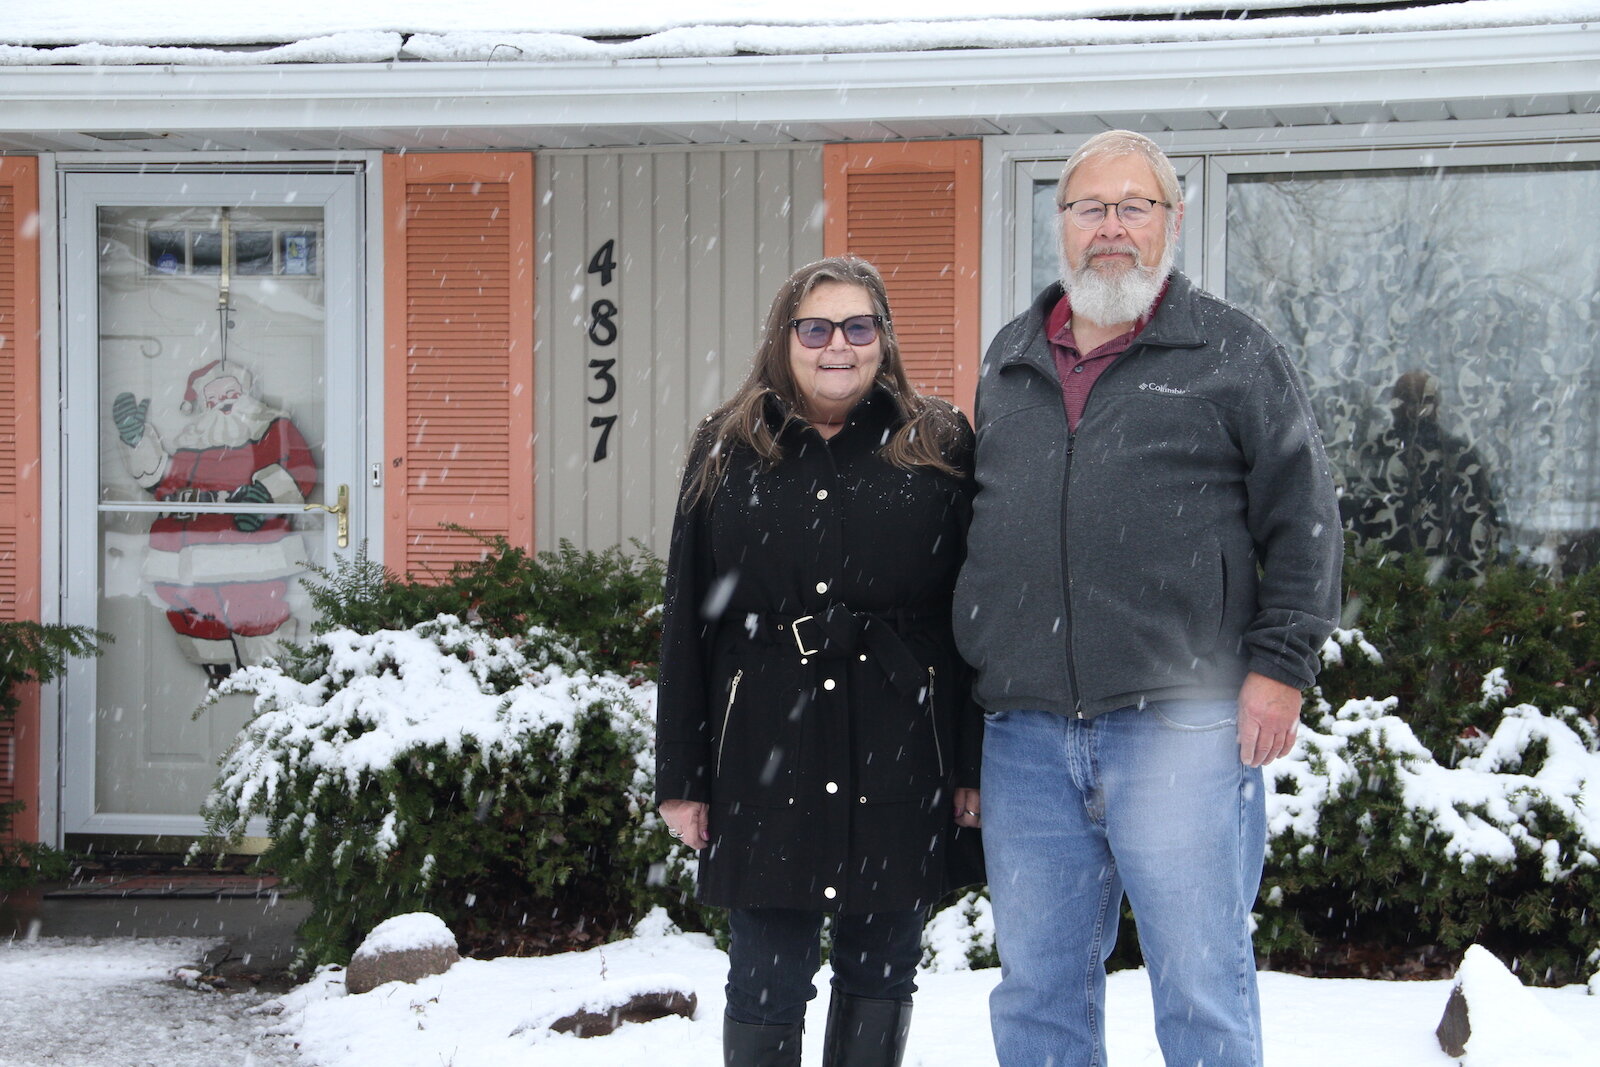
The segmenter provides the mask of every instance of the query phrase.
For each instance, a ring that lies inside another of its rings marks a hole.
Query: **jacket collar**
[[[833,440],[866,432],[871,435],[871,448],[879,447],[886,432],[898,428],[900,421],[897,405],[888,389],[879,382],[874,382],[866,394],[849,412],[845,425]],[[765,415],[774,431],[782,438],[803,433],[809,429],[803,418],[790,416],[786,406],[775,395],[769,394],[765,407]]]
[[[1154,314],[1135,340],[1134,345],[1171,349],[1202,347],[1206,342],[1198,322],[1196,299],[1198,291],[1184,273],[1174,270]],[[1045,331],[1048,316],[1065,292],[1058,280],[1041,292],[1021,318],[1021,326],[1011,346],[1000,358],[1000,367],[1025,363],[1048,375],[1054,375],[1054,359]]]

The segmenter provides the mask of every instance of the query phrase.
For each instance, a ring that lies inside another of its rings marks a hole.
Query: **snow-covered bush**
[[[922,966],[936,973],[946,973],[999,966],[991,904],[986,892],[970,891],[934,914],[924,928]]]
[[[1257,946],[1260,951],[1307,951],[1315,942],[1355,941],[1459,949],[1474,941],[1492,948],[1536,981],[1572,981],[1600,966],[1600,939],[1591,915],[1600,896],[1600,735],[1571,705],[1552,715],[1528,703],[1494,708],[1498,723],[1444,754],[1456,758],[1451,767],[1420,741],[1397,697],[1350,699],[1334,710],[1324,702],[1308,713],[1291,756],[1268,767],[1271,854],[1258,914]],[[1371,657],[1379,653],[1358,630],[1338,633],[1327,658]],[[1503,672],[1490,672],[1476,686],[1480,702],[1492,705],[1506,694]]]
[[[1344,627],[1325,651],[1319,686],[1323,698],[1335,708],[1362,698],[1398,697],[1397,715],[1410,725],[1418,740],[1447,765],[1453,764],[1460,747],[1493,732],[1505,705],[1530,704],[1577,729],[1596,722],[1600,705],[1600,566],[1559,580],[1519,560],[1490,565],[1478,581],[1440,578],[1438,566],[1419,553],[1398,555],[1352,541],[1344,564]],[[1340,635],[1360,632],[1367,651],[1339,640]]]
[[[405,629],[362,634],[345,628],[319,633],[283,666],[271,664],[236,671],[217,692],[253,692],[256,712],[226,757],[204,813],[220,844],[238,838],[252,816],[265,816],[272,841],[261,861],[312,902],[314,912],[303,929],[306,963],[341,962],[378,921],[410,911],[430,911],[448,921],[467,950],[485,954],[534,949],[553,923],[591,925],[599,937],[644,913],[651,867],[667,852],[668,841],[653,810],[652,683],[593,670],[588,656],[567,638],[536,627],[521,637],[494,637],[449,615]]]
[[[1600,755],[1596,729],[1600,710],[1600,567],[1559,579],[1518,559],[1491,565],[1477,581],[1445,579],[1421,554],[1398,555],[1351,541],[1344,568],[1346,595],[1343,624],[1323,650],[1324,665],[1294,753],[1268,768],[1273,837],[1259,913],[1258,948],[1291,954],[1348,943],[1411,951],[1429,945],[1452,950],[1478,940],[1539,982],[1585,976],[1600,965],[1600,936],[1593,933],[1593,906],[1600,897]]]

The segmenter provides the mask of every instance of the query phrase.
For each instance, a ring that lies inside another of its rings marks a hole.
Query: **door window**
[[[222,680],[304,638],[315,615],[302,579],[361,533],[360,515],[349,515],[362,457],[358,179],[341,175],[71,174],[65,178],[66,412],[64,617],[114,634],[100,658],[74,666],[66,691],[63,821],[67,832],[196,834],[218,762],[252,712],[248,695],[207,699]],[[339,520],[322,509],[344,506]]]

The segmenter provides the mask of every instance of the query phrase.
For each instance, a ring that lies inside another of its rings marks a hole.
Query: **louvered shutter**
[[[40,467],[39,390],[38,190],[37,161],[27,157],[0,157],[0,619],[38,619],[40,595],[39,471]],[[18,841],[38,839],[38,693],[35,685],[18,694],[23,704],[16,718],[0,723],[0,803],[23,800],[28,806],[15,818],[11,836]]]
[[[826,255],[856,254],[872,262],[885,277],[897,334],[910,378],[920,390],[948,398],[970,413],[981,355],[978,336],[981,186],[981,143],[974,141],[828,145],[824,159],[827,211],[824,240]]]
[[[385,554],[389,569],[417,577],[442,576],[454,562],[480,557],[483,545],[469,536],[440,528],[445,521],[531,549],[533,540],[533,156],[525,153],[395,155],[385,158],[386,503]]]

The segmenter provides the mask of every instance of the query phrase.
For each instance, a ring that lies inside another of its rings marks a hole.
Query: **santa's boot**
[[[912,1006],[911,999],[873,999],[854,996],[834,991],[830,1005],[821,1067],[900,1067],[908,1038]]]
[[[803,1027],[802,1023],[770,1025],[741,1023],[725,1016],[723,1031],[724,1067],[799,1067],[801,1060],[801,1040]]]

